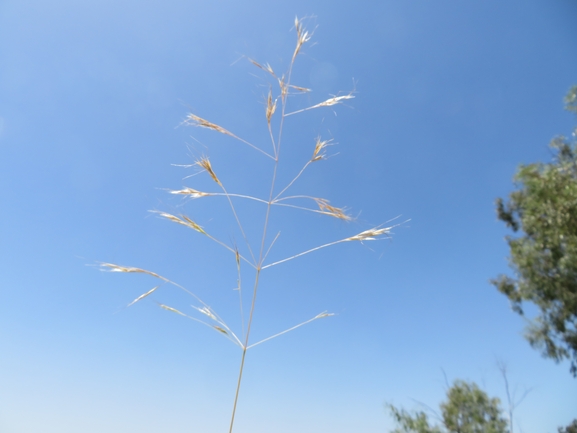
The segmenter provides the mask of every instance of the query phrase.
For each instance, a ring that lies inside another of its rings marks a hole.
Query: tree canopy
[[[391,405],[387,405],[398,426],[392,433],[507,433],[507,423],[503,416],[499,398],[491,398],[475,384],[462,381],[455,381],[453,385],[447,392],[447,400],[440,405],[441,415],[441,425],[432,425],[426,412],[420,411],[411,414],[403,409],[399,409]]]
[[[569,359],[571,363],[570,372],[577,377],[577,128],[571,139],[557,136],[549,145],[556,152],[551,163],[537,163],[521,166],[514,178],[518,189],[511,193],[507,202],[500,198],[496,202],[498,218],[520,236],[506,238],[510,248],[509,263],[517,278],[502,275],[491,281],[511,302],[513,310],[524,316],[523,303],[530,302],[538,307],[539,314],[530,320],[526,332],[526,337],[532,346],[541,350],[544,355],[558,361]],[[566,109],[577,113],[577,86],[573,86],[565,99]]]

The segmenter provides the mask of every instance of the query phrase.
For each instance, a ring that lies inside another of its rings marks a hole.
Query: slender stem
[[[273,263],[267,265],[262,267],[263,270],[270,267],[289,261],[296,258],[307,254],[321,249],[327,247],[348,241],[350,239],[342,239],[337,241],[336,241],[319,246],[300,253],[295,255]]]
[[[232,433],[234,424],[236,410],[238,399],[240,388],[242,377],[244,364],[247,350],[246,346],[243,348],[241,361],[240,368],[237,385],[236,389],[234,402],[229,431],[229,433]]]
[[[308,161],[300,171],[296,177],[278,194],[276,196],[274,200],[277,201],[277,200],[286,190],[290,188],[295,181],[299,178],[308,166],[310,163],[310,161]]]
[[[233,214],[237,222],[239,228],[246,244],[253,261],[256,265],[255,257],[247,237],[241,223],[231,199],[229,195],[224,186],[224,185],[220,184],[221,187],[225,195],[226,196],[230,206]]]
[[[282,104],[282,113],[280,121],[279,130],[274,160],[275,160],[269,196],[264,224],[258,263],[256,265],[256,271],[255,280],[246,334],[240,366],[238,379],[230,424],[229,433],[233,433],[234,421],[239,395],[247,349],[249,341],[251,328],[256,301],[259,279],[262,268],[262,263],[265,251],[265,245],[270,213],[273,202],[273,197],[279,162],[281,141],[285,115],[286,105],[286,101],[283,97]],[[292,73],[292,69],[294,62],[294,55],[290,65],[288,75],[287,85],[289,85]],[[281,92],[284,90],[281,87]]]
[[[279,336],[289,332],[307,324],[315,320],[325,317],[327,317],[334,314],[325,313],[321,313],[310,319],[294,326],[290,328],[278,333],[259,341],[247,347],[247,350],[260,344],[275,338]]]

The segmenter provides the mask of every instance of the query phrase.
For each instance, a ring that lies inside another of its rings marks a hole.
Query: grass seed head
[[[388,227],[384,228],[373,228],[362,232],[354,236],[350,237],[345,240],[349,241],[358,241],[377,240],[381,236],[389,234],[392,227]]]
[[[171,214],[165,212],[153,211],[149,211],[155,213],[156,213],[160,216],[176,223],[186,226],[195,230],[207,236],[207,233],[203,230],[201,226],[200,226],[188,217],[185,215],[181,215],[181,218]]]
[[[314,198],[321,211],[326,214],[342,220],[349,221],[353,218],[345,213],[347,211],[344,209],[338,208],[330,205],[328,200],[319,198]]]
[[[310,40],[312,36],[303,26],[301,19],[300,21],[297,16],[295,19],[295,27],[297,34],[297,42],[294,53],[292,59],[292,63],[300,51],[303,45]]]
[[[247,59],[252,63],[252,64],[261,69],[267,72],[276,78],[276,76],[272,68],[269,63],[267,63],[264,65],[262,65],[254,60],[250,58]]]
[[[204,229],[188,217],[184,215],[182,215],[182,218],[186,221],[186,225],[201,233],[205,235],[207,235],[207,233],[203,230]]]
[[[229,136],[236,137],[232,133],[218,125],[217,125],[202,118],[193,114],[189,114],[183,123],[190,126],[195,126],[202,127],[216,131]]]
[[[333,316],[336,314],[332,313],[329,313],[325,311],[317,315],[314,319],[319,319]]]
[[[176,309],[163,304],[159,304],[160,307],[168,311],[173,312],[175,313],[186,317],[186,314],[183,313]]]
[[[321,141],[320,137],[321,136],[317,137],[314,151],[313,156],[311,159],[311,163],[325,158],[326,154],[325,155],[324,150],[332,141],[332,139],[326,140]]]
[[[206,307],[206,306],[201,308],[193,306],[193,308],[194,308],[203,314],[204,314],[213,320],[217,321],[217,319],[210,309],[211,308]]]
[[[336,96],[335,96],[324,101],[310,108],[315,108],[322,107],[331,106],[339,104],[344,100],[352,99],[356,97],[350,93],[346,95]]]
[[[294,85],[289,85],[289,87],[303,93],[306,93],[311,92],[311,89]]]
[[[284,75],[278,79],[279,86],[281,90],[281,97],[283,104],[286,100],[286,97],[288,93],[288,89],[289,87],[285,81],[285,77]]]
[[[135,299],[129,304],[128,303],[127,307],[133,306],[132,305],[148,296],[158,289],[161,286],[157,286],[155,287],[149,291],[141,295]]]
[[[229,335],[227,331],[224,329],[218,326],[213,326],[213,328],[227,336]]]
[[[198,198],[212,195],[212,194],[199,191],[192,188],[190,188],[186,187],[181,190],[170,190],[169,192],[172,194],[185,195],[195,199]]]
[[[266,114],[267,122],[270,126],[271,119],[276,109],[277,99],[273,100],[272,94],[272,90],[270,88],[269,90],[269,95],[268,93],[267,103]]]
[[[105,269],[101,270],[107,270],[110,272],[133,273],[141,273],[149,275],[160,279],[164,280],[166,279],[153,272],[144,269],[133,267],[128,267],[120,266],[115,264],[107,263],[100,263],[100,267]]]
[[[214,181],[218,184],[222,186],[221,182],[220,181],[213,170],[209,159],[206,157],[202,157],[202,158],[197,161],[196,160],[196,165],[200,166],[202,168],[207,171]]]

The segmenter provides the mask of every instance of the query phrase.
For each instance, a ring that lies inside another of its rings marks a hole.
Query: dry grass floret
[[[183,214],[175,215],[161,211],[150,211],[162,218],[190,228],[216,242],[234,255],[238,274],[237,285],[241,322],[241,332],[237,335],[215,311],[195,294],[178,284],[154,272],[134,267],[126,267],[109,263],[100,263],[101,269],[113,272],[146,274],[163,282],[134,299],[128,306],[132,306],[154,293],[164,284],[170,284],[190,294],[200,305],[192,307],[201,317],[195,317],[173,307],[159,303],[161,308],[205,325],[216,331],[240,347],[242,354],[230,424],[229,433],[233,430],[236,410],[247,350],[316,320],[332,316],[332,313],[322,312],[303,322],[256,342],[251,342],[250,337],[261,271],[322,249],[342,243],[356,241],[361,242],[378,240],[388,237],[393,226],[385,227],[378,226],[351,236],[318,246],[271,263],[265,263],[269,253],[277,241],[279,233],[267,244],[267,233],[270,222],[270,211],[273,206],[289,207],[329,216],[346,221],[352,221],[345,208],[334,207],[326,198],[302,195],[284,195],[312,163],[326,159],[326,148],[332,144],[332,139],[323,140],[320,136],[316,138],[312,156],[293,179],[276,194],[277,184],[277,174],[284,122],[287,117],[315,109],[334,106],[354,97],[353,92],[332,97],[309,107],[286,113],[288,93],[301,94],[311,90],[291,83],[292,70],[297,57],[312,35],[303,26],[302,20],[295,19],[295,27],[297,38],[295,49],[287,72],[279,77],[268,63],[262,64],[252,59],[248,59],[251,63],[271,76],[278,85],[277,97],[270,85],[266,100],[265,118],[273,150],[272,154],[220,126],[194,114],[188,114],[183,124],[210,129],[245,144],[272,159],[274,166],[270,187],[269,197],[265,198],[228,192],[223,183],[216,174],[208,157],[202,157],[188,167],[196,166],[207,173],[221,190],[214,192],[205,192],[186,186],[178,190],[169,190],[170,194],[179,195],[193,199],[208,197],[226,197],[233,215],[241,232],[250,257],[241,254],[236,244],[231,245],[214,237],[192,219]],[[231,198],[250,200],[263,204],[266,208],[259,248],[253,250]],[[255,272],[252,290],[245,294],[242,289],[241,268],[242,263],[248,264]],[[278,115],[277,130],[273,132],[272,119]],[[246,315],[243,306],[246,296],[250,307]],[[310,207],[305,203],[313,204],[317,207]]]

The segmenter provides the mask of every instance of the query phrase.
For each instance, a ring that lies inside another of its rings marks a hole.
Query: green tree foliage
[[[411,414],[403,409],[399,409],[391,405],[387,405],[393,418],[398,423],[398,427],[390,433],[442,433],[442,431],[439,427],[430,425],[427,414],[421,411]]]
[[[571,424],[564,428],[560,427],[558,430],[559,433],[577,433],[577,419],[575,419]]]
[[[427,413],[420,411],[412,414],[402,409],[398,409],[392,405],[387,405],[398,426],[392,433],[507,433],[507,423],[503,416],[499,398],[491,398],[475,384],[457,380],[447,392],[447,400],[440,405],[442,425],[438,426],[431,425]]]
[[[449,390],[447,394],[447,401],[441,404],[441,408],[444,424],[448,432],[461,433],[498,433],[507,431],[507,423],[501,414],[500,402],[498,398],[489,398],[485,392],[478,388],[476,384],[461,381],[457,381]]]
[[[564,137],[554,138],[549,146],[556,152],[553,161],[549,163],[538,163],[521,166],[514,179],[519,189],[511,193],[506,203],[500,198],[496,200],[498,218],[514,231],[523,233],[518,237],[506,237],[510,250],[509,262],[517,278],[502,275],[491,281],[511,302],[513,310],[523,315],[522,302],[531,302],[539,308],[539,315],[531,320],[526,332],[526,337],[532,346],[541,350],[544,355],[558,361],[568,358],[571,362],[571,373],[577,377],[577,151],[576,128],[572,141]],[[565,97],[566,109],[577,113],[577,85]]]

